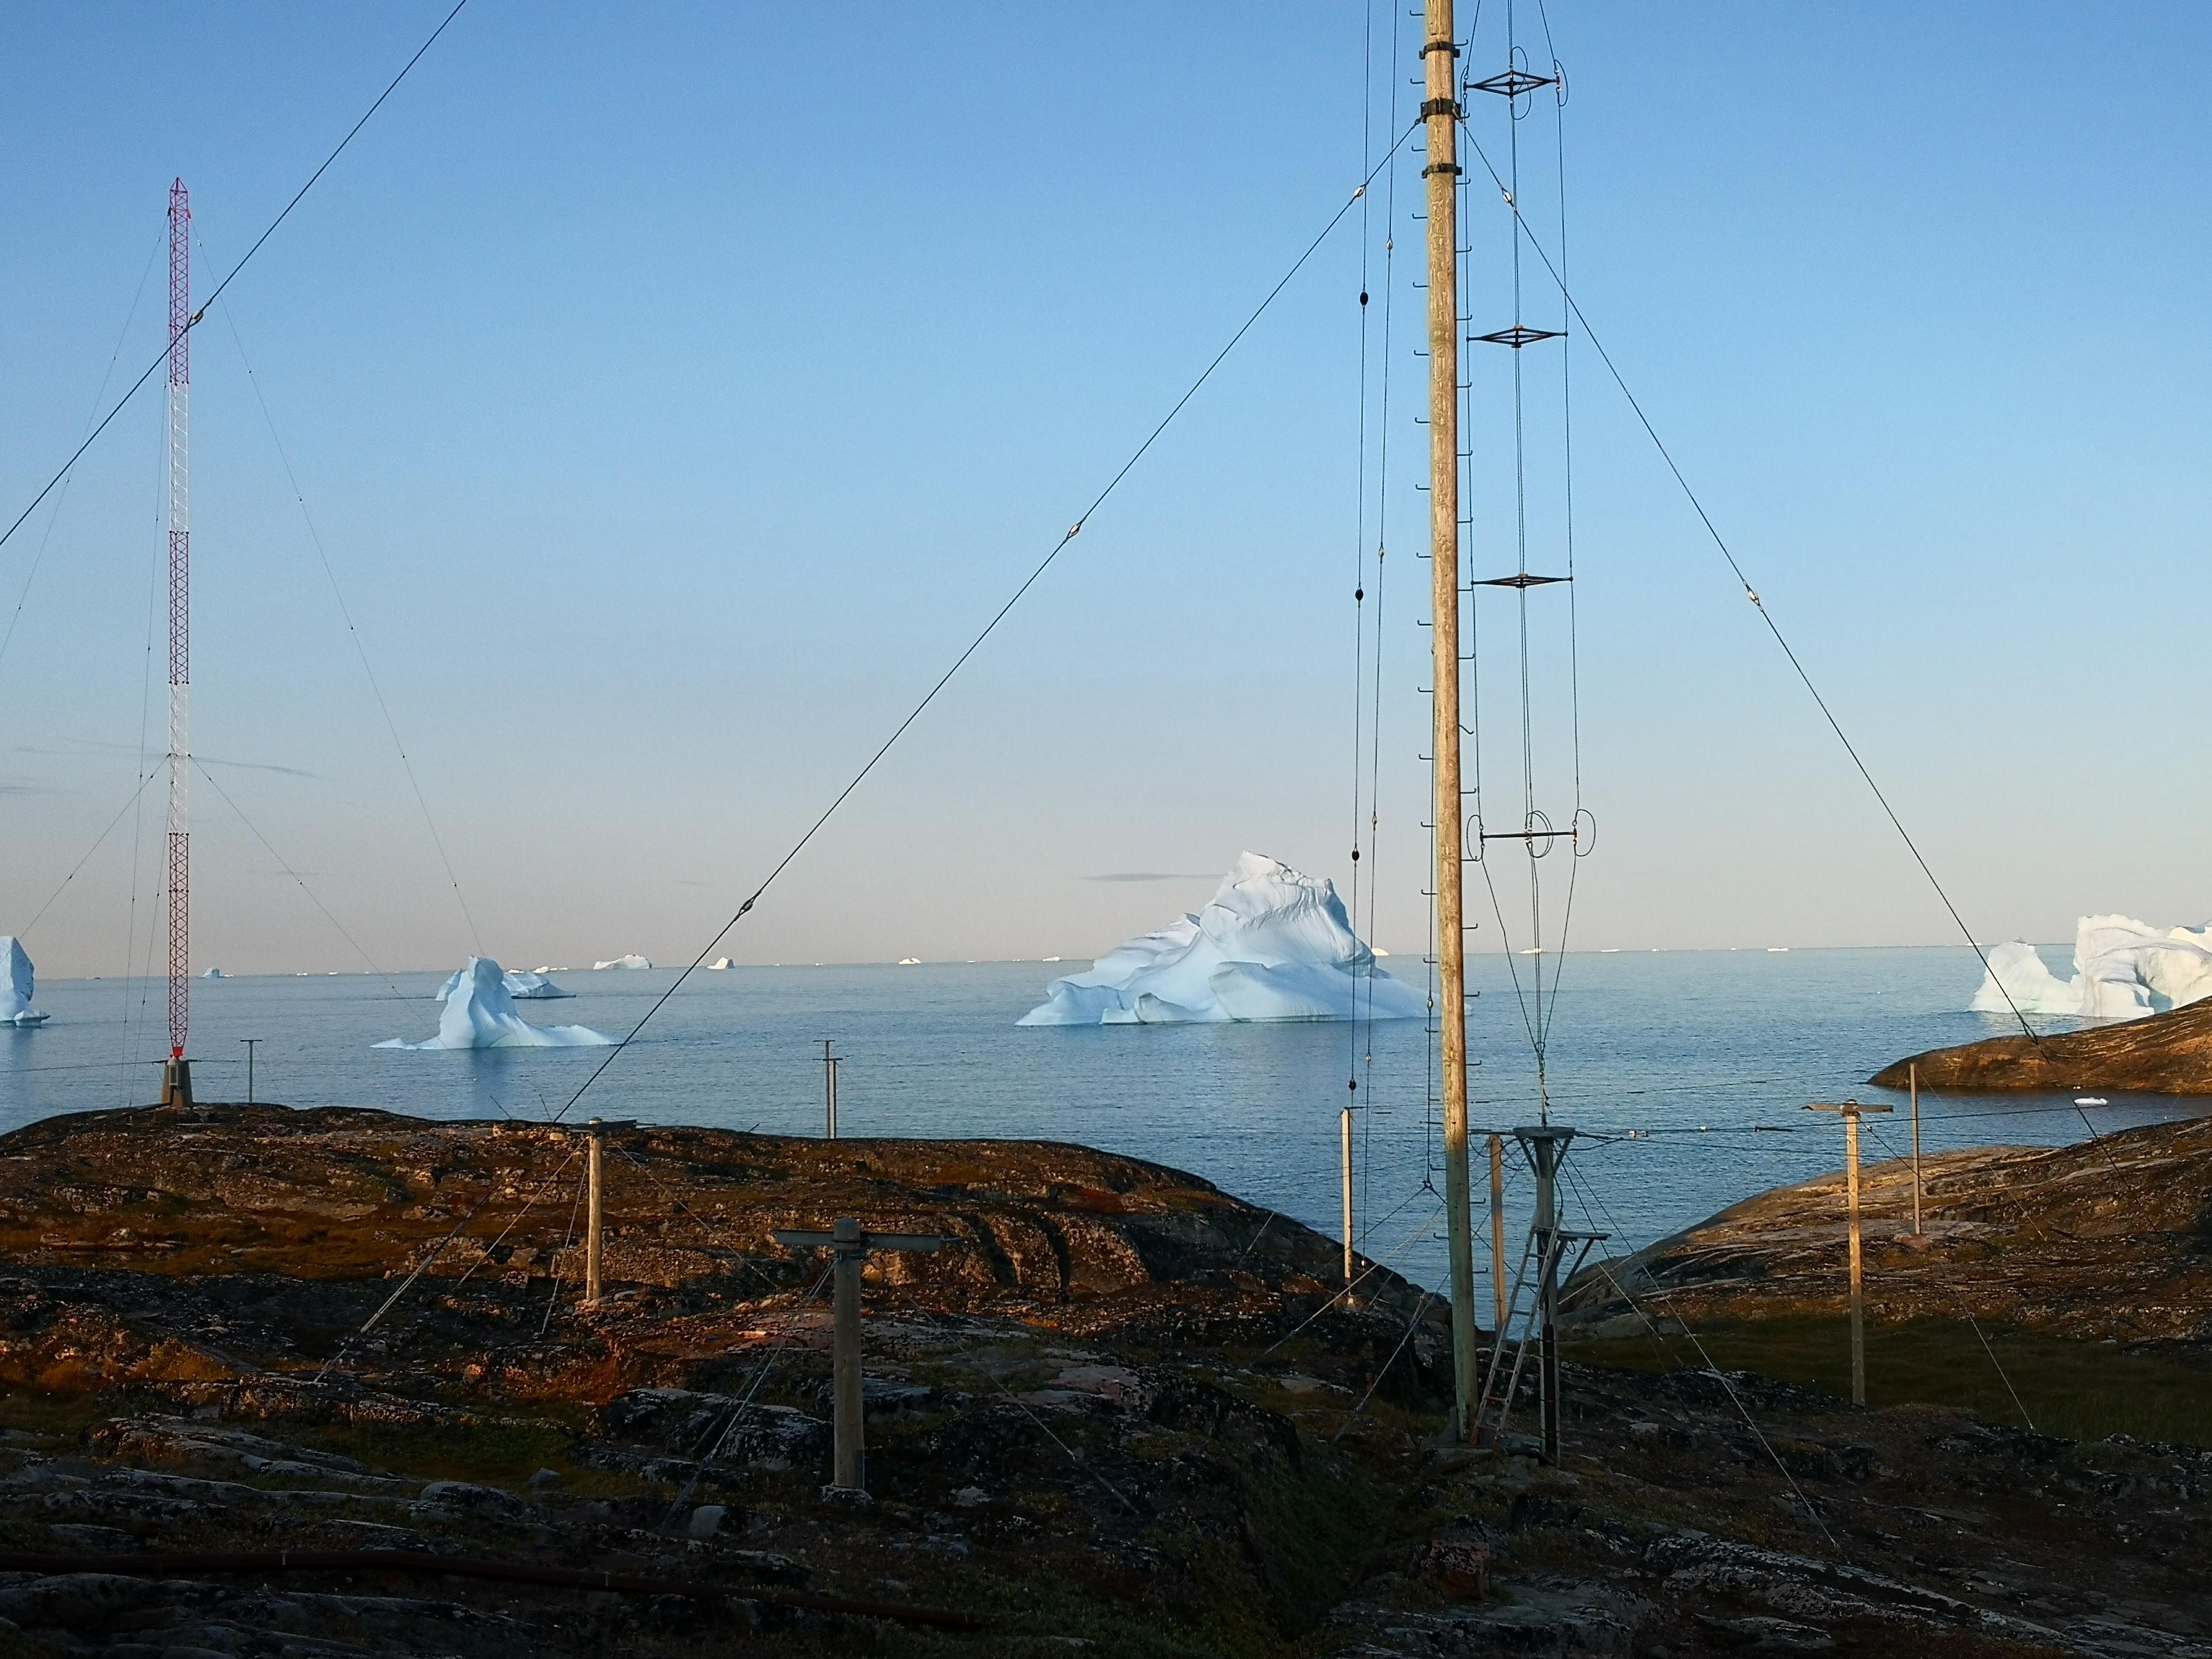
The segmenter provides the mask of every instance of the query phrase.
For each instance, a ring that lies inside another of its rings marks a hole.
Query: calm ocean
[[[1016,1028],[1051,975],[1084,964],[1013,963],[748,968],[697,974],[586,1097],[577,1113],[794,1133],[821,1133],[821,1039],[838,1045],[841,1131],[849,1136],[1043,1137],[1073,1140],[1174,1165],[1334,1235],[1338,1228],[1338,1115],[1357,1070],[1362,1248],[1431,1285],[1443,1278],[1434,1125],[1426,1104],[1429,1042],[1418,1021],[1364,1027],[1316,1024]],[[1569,1224],[1613,1233],[1616,1250],[1649,1243],[1754,1192],[1839,1166],[1840,1127],[1801,1109],[1808,1101],[1890,1098],[1863,1080],[1893,1057],[2002,1031],[1996,1020],[1963,1011],[1980,975],[1970,953],[1960,948],[1571,954],[1552,1012],[1549,1070],[1553,1119],[1607,1138],[1578,1144],[1570,1161]],[[565,1103],[605,1050],[376,1051],[378,1040],[432,1035],[439,974],[239,978],[194,981],[193,1051],[202,1099],[244,1098],[246,1038],[257,1038],[256,1096],[292,1104],[362,1104],[432,1117],[544,1116]],[[156,1094],[163,1004],[158,983],[43,981],[44,1029],[0,1031],[0,1130],[58,1112],[144,1103]],[[1534,1121],[1534,1065],[1513,973],[1531,964],[1491,956],[1470,962],[1474,1119],[1483,1130]],[[2063,1097],[1923,1097],[1924,1146],[2057,1143],[2084,1136],[2084,1114]],[[659,969],[561,975],[571,1000],[520,1005],[533,1023],[578,1023],[620,1036],[676,975]],[[2116,1096],[2086,1113],[2100,1131],[2194,1113],[2190,1102]],[[1895,1118],[1870,1121],[1870,1159],[1910,1145],[1902,1097]],[[1516,1158],[1509,1180],[1516,1200],[1527,1192]]]

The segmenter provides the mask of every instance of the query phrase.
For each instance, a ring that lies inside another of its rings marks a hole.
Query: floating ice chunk
[[[729,969],[732,966],[731,958],[723,957],[707,965],[709,971],[721,971]]]
[[[34,966],[15,936],[0,936],[0,1023],[26,1028],[42,1024],[49,1016],[31,1008],[34,990]]]
[[[2180,927],[2164,931],[2129,917],[2114,915],[2079,918],[2072,979],[2061,979],[2051,972],[2032,946],[2017,940],[1993,946],[1986,953],[1990,969],[1969,1006],[1976,1012],[2009,1013],[2015,1005],[2021,1012],[2116,1020],[2135,1018],[2212,997],[2212,927]]]
[[[568,998],[574,995],[545,977],[546,969],[527,971],[503,970],[503,983],[509,996],[516,1000],[554,1000]],[[435,1000],[444,1001],[460,986],[470,970],[465,968],[448,977],[435,994]]]
[[[218,967],[210,967],[204,970],[201,976],[204,979],[216,980],[228,977],[225,971]]]
[[[442,994],[444,1005],[436,1036],[414,1044],[398,1038],[374,1045],[378,1048],[420,1050],[490,1048],[612,1045],[614,1039],[579,1025],[534,1026],[523,1020],[516,1010],[501,966],[488,957],[471,957],[465,968],[449,980]]]
[[[641,955],[630,953],[612,960],[594,962],[593,970],[618,969],[647,969],[653,965]]]
[[[1017,1023],[1025,1025],[1421,1018],[1427,1012],[1424,995],[1376,966],[1376,954],[1358,939],[1331,882],[1306,878],[1285,864],[1249,853],[1242,854],[1205,909],[1123,945],[1097,960],[1088,972],[1053,981],[1045,1001]]]

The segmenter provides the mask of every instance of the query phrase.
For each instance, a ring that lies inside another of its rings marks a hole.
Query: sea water
[[[625,1048],[379,1051],[373,1043],[433,1032],[441,974],[228,978],[192,982],[191,1047],[196,1093],[205,1101],[245,1099],[246,1038],[255,1039],[255,1096],[294,1105],[362,1105],[434,1118],[604,1116],[807,1135],[823,1133],[823,1039],[839,1054],[840,1132],[846,1136],[1036,1137],[1076,1141],[1174,1166],[1334,1236],[1340,1231],[1340,1110],[1355,1105],[1355,1231],[1363,1250],[1431,1286],[1444,1280],[1433,1039],[1421,1022],[1017,1028],[1059,967],[1034,962],[956,964],[743,967],[693,974]],[[2004,1021],[1965,1011],[1981,969],[1965,948],[1576,953],[1545,959],[1540,1006],[1533,957],[1479,957],[1469,963],[1470,1114],[1476,1133],[1506,1130],[1512,1249],[1527,1224],[1528,1170],[1509,1132],[1542,1115],[1578,1129],[1564,1194],[1568,1226],[1611,1235],[1608,1252],[1638,1248],[1757,1192],[1840,1166],[1841,1126],[1806,1104],[1855,1098],[1898,1109],[1866,1121],[1869,1161],[1909,1149],[1905,1099],[1864,1082],[1892,1059],[2007,1031]],[[143,1103],[157,1096],[166,1006],[160,981],[41,981],[45,1028],[0,1030],[0,1131],[57,1113]],[[2109,1094],[2106,1105],[2077,1107],[2071,1095],[1923,1095],[1923,1146],[1930,1151],[1999,1142],[2048,1145],[2200,1109],[2187,1099]],[[674,970],[585,970],[555,975],[573,999],[518,1004],[526,1018],[627,1035],[678,977]],[[1477,1206],[1486,1202],[1486,1155],[1476,1140]],[[1545,1103],[1539,1103],[1534,1037],[1545,1043]],[[1418,980],[1419,963],[1395,957],[1385,966]]]

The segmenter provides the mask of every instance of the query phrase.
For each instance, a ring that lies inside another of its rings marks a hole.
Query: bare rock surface
[[[1898,1158],[1862,1167],[1862,1214],[1869,1316],[1890,1322],[1968,1315],[2067,1338],[2212,1347],[2212,1119],[2142,1127],[2061,1148],[1995,1147],[1923,1158],[1921,1237],[1912,1235],[1911,1162]],[[1652,1314],[1698,1322],[1841,1310],[1848,1295],[1845,1183],[1842,1172],[1759,1194],[1629,1257],[1582,1270],[1564,1300],[1581,1328],[1629,1332]]]
[[[1931,1088],[1975,1090],[2113,1091],[2179,1095],[2212,1094],[2212,1001],[2205,1001],[2136,1019],[2031,1038],[2024,1035],[1997,1037],[1908,1056],[1880,1071],[1870,1081],[1881,1087],[1905,1089],[1913,1066],[1922,1084]]]
[[[0,1139],[0,1656],[458,1656],[461,1659],[882,1654],[1218,1659],[1776,1653],[2212,1659],[2212,1598],[2197,1566],[2212,1537],[2212,1453],[2117,1439],[2076,1445],[1925,1407],[1869,1413],[1759,1376],[1567,1368],[1564,1462],[1438,1447],[1449,1341],[1434,1299],[1376,1272],[1352,1307],[1332,1296],[1332,1243],[1175,1171],[1073,1147],[997,1143],[797,1142],[693,1130],[622,1131],[609,1145],[610,1294],[588,1310],[575,1297],[573,1142],[543,1127],[424,1122],[380,1114],[207,1108],[192,1115],[99,1113]],[[954,1240],[938,1257],[887,1258],[867,1286],[867,1503],[827,1493],[827,1315],[819,1257],[775,1248],[769,1231],[843,1215]],[[1985,1170],[1962,1163],[1950,1225],[2015,1227],[2022,1154],[1998,1152]],[[2124,1243],[2136,1223],[2087,1196],[2069,1214]]]

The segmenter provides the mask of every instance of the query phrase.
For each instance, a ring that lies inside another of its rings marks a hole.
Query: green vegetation
[[[2084,1342],[1984,1323],[1988,1348],[1965,1320],[1918,1319],[1895,1325],[1869,1324],[1867,1338],[1868,1403],[1875,1408],[1916,1403],[1964,1407],[1996,1424],[2027,1427],[2062,1438],[2089,1441],[2123,1432],[2141,1440],[2212,1447],[2212,1364],[2177,1352],[2130,1351],[2117,1344]],[[1769,1376],[1848,1399],[1850,1391],[1849,1333],[1844,1319],[1792,1317],[1717,1325],[1700,1330],[1698,1339],[1715,1365]],[[1704,1365],[1698,1346],[1681,1336],[1659,1341],[1646,1335],[1568,1345],[1565,1354],[1583,1363],[1648,1370]]]

